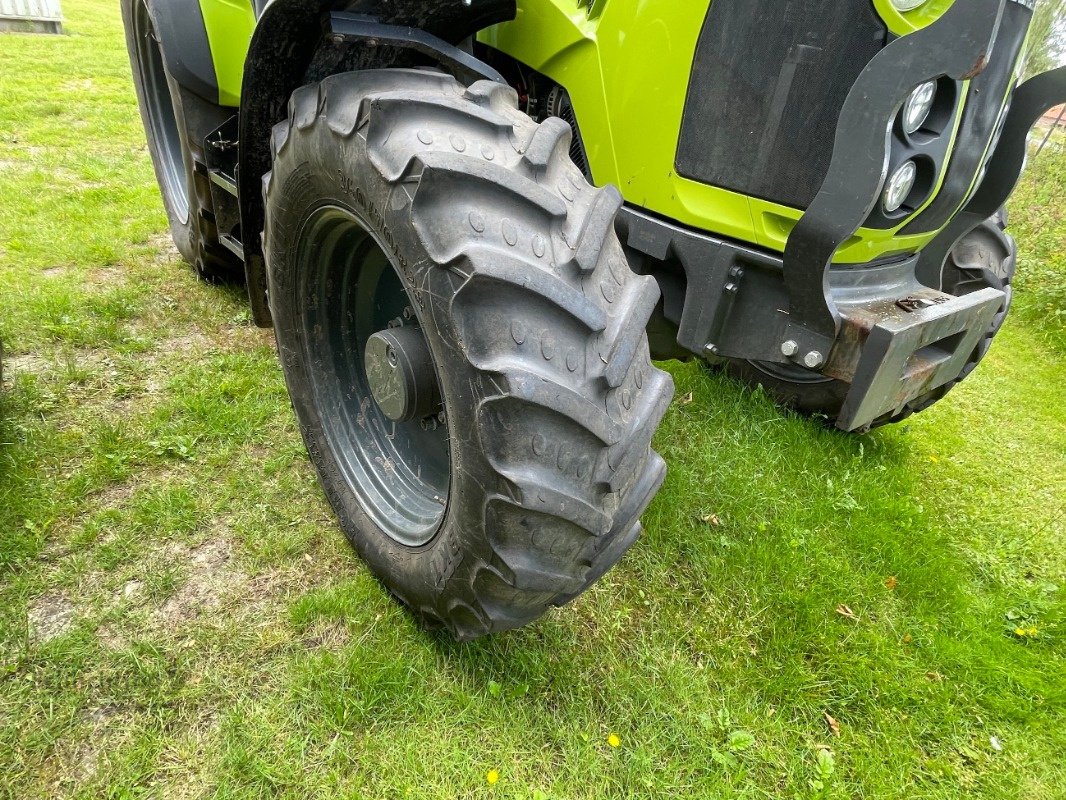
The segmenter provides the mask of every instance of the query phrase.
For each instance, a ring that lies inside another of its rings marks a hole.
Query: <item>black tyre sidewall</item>
[[[477,399],[471,389],[480,379],[460,352],[457,332],[449,325],[449,301],[458,284],[429,260],[407,218],[408,208],[391,209],[391,190],[362,153],[361,141],[356,137],[341,145],[319,147],[310,157],[285,176],[274,195],[286,201],[268,208],[269,293],[277,340],[288,387],[304,439],[326,493],[349,540],[387,586],[408,605],[427,615],[449,594],[444,588],[465,556],[488,560],[491,554],[483,530],[482,510],[486,499],[485,487],[495,488],[496,479],[471,433],[477,429]],[[446,515],[433,540],[420,547],[403,546],[386,534],[364,510],[352,488],[348,486],[329,443],[312,390],[311,357],[318,342],[305,340],[301,320],[305,281],[313,278],[295,256],[303,223],[322,206],[336,206],[355,215],[391,257],[410,296],[416,301],[415,311],[437,366],[451,437],[451,481]]]
[[[167,80],[182,148],[186,181],[188,212],[184,219],[177,207],[177,199],[168,193],[162,165],[164,156],[161,151],[161,143],[156,140],[147,108],[149,101],[147,95],[151,88],[144,85],[139,64],[134,19],[135,10],[142,0],[121,0],[121,9],[128,52],[131,60],[133,81],[138,99],[138,104],[145,132],[149,151],[175,245],[185,260],[195,265],[199,257],[197,236],[196,217],[199,205],[195,190],[195,180],[191,153],[188,141],[180,88],[167,70]],[[152,4],[148,2],[148,11],[154,22],[155,16]]]

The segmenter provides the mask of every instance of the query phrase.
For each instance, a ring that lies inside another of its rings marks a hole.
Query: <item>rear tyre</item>
[[[202,157],[200,141],[232,112],[209,104],[179,87],[166,70],[161,45],[156,34],[152,6],[149,0],[121,0],[121,8],[135,87],[149,150],[175,245],[184,259],[193,266],[199,277],[208,282],[233,282],[243,279],[243,267],[238,259],[220,244],[211,208],[210,185],[206,175],[198,174],[194,167],[196,155]]]
[[[582,593],[620,558],[641,532],[639,518],[661,484],[666,466],[649,444],[672,396],[671,378],[650,364],[645,326],[659,296],[654,280],[631,273],[612,226],[621,198],[614,189],[593,189],[569,159],[570,128],[555,118],[538,126],[518,110],[515,91],[486,81],[466,89],[449,76],[419,70],[380,70],[338,75],[295,92],[288,119],[274,128],[274,169],[265,181],[269,297],[286,381],[311,458],[346,535],[388,589],[429,626],[443,626],[461,641],[521,626]],[[407,365],[397,383],[381,382],[388,363]]]
[[[959,297],[990,286],[1006,293],[1003,305],[978,343],[958,378],[916,398],[899,412],[887,414],[874,421],[870,427],[874,428],[900,421],[935,404],[971,373],[987,354],[993,339],[1002,327],[1012,301],[1012,285],[1017,263],[1017,244],[1006,231],[1006,211],[1001,211],[964,237],[951,252],[943,268],[941,290]],[[805,414],[823,416],[833,420],[837,418],[850,388],[848,384],[793,365],[737,360],[730,360],[724,365],[727,373],[751,386],[761,386],[778,404]]]

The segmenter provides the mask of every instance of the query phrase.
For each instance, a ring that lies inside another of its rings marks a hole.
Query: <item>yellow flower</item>
[[[500,779],[500,775],[499,770],[493,769],[488,772],[486,776],[486,780],[489,785],[493,785],[497,783]]]
[[[607,741],[610,747],[614,748],[618,748],[621,744],[621,740],[619,736],[615,733],[611,733],[608,737]]]
[[[935,463],[939,463],[939,459],[937,456],[931,455],[929,457],[930,462]]]

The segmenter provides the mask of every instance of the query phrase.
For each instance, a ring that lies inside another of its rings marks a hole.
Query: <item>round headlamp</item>
[[[883,206],[886,213],[892,214],[899,210],[914,188],[917,176],[917,164],[912,160],[908,160],[898,167],[888,180],[883,196]]]
[[[935,81],[928,81],[916,87],[905,102],[902,112],[902,125],[904,130],[908,135],[913,134],[919,130],[929,117],[936,97],[937,85]]]
[[[924,4],[928,0],[891,0],[893,7],[902,12],[910,11],[915,9]]]

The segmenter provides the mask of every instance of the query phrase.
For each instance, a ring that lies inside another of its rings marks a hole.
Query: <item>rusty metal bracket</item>
[[[879,320],[870,331],[864,343],[852,383],[836,424],[843,430],[859,430],[867,427],[885,413],[898,411],[913,399],[954,379],[959,373],[1003,303],[1004,293],[995,289],[988,288],[960,297],[950,297],[929,291],[928,305],[917,302],[909,309],[878,308],[876,315]]]

